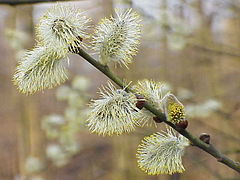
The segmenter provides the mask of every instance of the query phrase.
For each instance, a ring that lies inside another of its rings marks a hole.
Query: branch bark
[[[1,4],[10,5],[12,6],[19,5],[33,4],[40,3],[48,3],[55,2],[64,1],[68,1],[66,0],[0,0],[0,6]]]
[[[216,158],[216,160],[224,164],[234,170],[240,173],[240,163],[233,160],[229,158],[220,152],[211,144],[207,144],[202,141],[198,138],[194,136],[186,130],[184,129],[180,129],[170,122],[166,120],[166,118],[164,114],[152,106],[148,103],[147,103],[143,106],[159,118],[165,123],[172,127],[173,128],[178,132],[184,136],[191,141],[192,145],[197,147],[201,149]],[[109,66],[104,66],[101,64],[87,53],[81,49],[78,49],[78,53],[76,53],[86,60],[105,75],[119,86],[122,88],[125,88],[127,92],[129,92],[136,93],[128,86],[126,89],[125,84],[125,83],[111,71],[108,67]]]

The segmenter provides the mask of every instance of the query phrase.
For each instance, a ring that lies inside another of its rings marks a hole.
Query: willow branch
[[[66,0],[0,0],[0,4],[11,5],[13,6],[18,5],[34,4],[39,3],[48,3],[55,2],[64,1],[68,1]]]
[[[240,56],[240,54],[237,52],[240,50],[233,50],[233,48],[228,48],[227,50],[226,46],[220,45],[217,46],[217,44],[207,45],[205,44],[203,45],[191,42],[191,43],[188,44],[203,51],[205,51],[216,54],[217,55],[226,55],[235,57],[239,58]]]
[[[198,138],[194,136],[186,130],[180,128],[175,126],[175,125],[168,121],[166,119],[165,115],[161,112],[152,106],[148,103],[147,102],[144,106],[144,107],[155,115],[162,120],[162,121],[170,126],[191,141],[192,145],[193,145],[201,149],[214,157],[220,162],[224,164],[234,170],[240,173],[240,163],[233,160],[221,153],[211,144],[207,144],[202,141]],[[129,87],[127,87],[126,89],[124,81],[115,75],[108,67],[101,64],[92,57],[87,53],[81,49],[79,49],[77,54],[79,55],[86,60],[105,75],[123,89],[124,88],[124,86],[126,91],[135,93],[134,90]]]

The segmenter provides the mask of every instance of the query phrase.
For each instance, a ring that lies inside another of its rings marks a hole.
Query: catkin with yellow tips
[[[182,162],[182,157],[184,153],[185,148],[190,144],[188,139],[181,135],[176,135],[173,130],[174,129],[167,129],[167,132],[160,133],[156,133],[150,136],[144,138],[138,148],[137,153],[137,157],[138,167],[145,172],[150,175],[170,174],[177,173],[181,173],[185,170],[183,165]]]

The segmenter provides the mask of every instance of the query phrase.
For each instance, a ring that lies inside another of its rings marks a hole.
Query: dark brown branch
[[[0,5],[2,4],[15,6],[16,5],[24,5],[29,4],[44,3],[58,2],[61,1],[68,1],[66,0],[0,0]]]
[[[214,157],[220,162],[240,173],[240,163],[234,161],[218,151],[213,145],[204,143],[198,138],[194,136],[186,130],[178,128],[173,124],[171,122],[167,121],[165,115],[161,112],[149,104],[147,102],[144,106],[144,107],[155,115],[162,120],[162,121],[170,126],[191,141],[192,145],[193,145],[201,149]],[[87,53],[81,49],[78,49],[78,53],[77,54],[84,58],[86,60],[96,68],[106,75],[109,78],[119,86],[123,88],[125,85],[123,81],[114,74],[112,73],[108,67],[109,66],[104,66],[97,61],[93,58]],[[126,91],[134,92],[130,87],[126,87]]]

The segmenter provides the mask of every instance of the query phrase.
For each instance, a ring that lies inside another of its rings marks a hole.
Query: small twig
[[[209,123],[206,123],[206,121],[202,121],[197,118],[193,119],[202,125],[207,127],[211,129],[217,133],[220,134],[226,138],[231,140],[234,141],[240,142],[240,138],[238,138],[232,135],[225,132],[224,131],[217,128],[216,128]]]
[[[214,157],[220,162],[240,173],[240,163],[236,162],[219,152],[213,145],[204,143],[198,138],[194,136],[186,130],[178,128],[173,124],[171,122],[167,121],[165,115],[161,112],[149,104],[147,103],[143,106],[159,118],[165,123],[172,127],[173,128],[188,139],[190,140],[193,145],[203,150]],[[124,82],[112,72],[109,70],[108,66],[104,66],[97,61],[93,58],[87,53],[81,49],[78,49],[78,53],[77,54],[84,58],[86,60],[96,68],[99,70],[114,82],[119,86],[124,89]],[[126,91],[136,93],[129,87],[125,87]]]
[[[218,55],[226,55],[236,57],[238,57],[239,59],[240,55],[237,51],[229,50],[224,50],[223,47],[218,48],[214,48],[210,46],[205,45],[207,44],[203,45],[191,43],[188,43],[194,47],[199,49],[205,51],[212,53],[214,53]]]
[[[68,1],[66,0],[0,0],[0,5],[3,4],[15,6],[16,5],[24,5],[29,4],[44,3],[58,2],[61,1]]]

